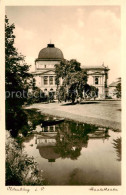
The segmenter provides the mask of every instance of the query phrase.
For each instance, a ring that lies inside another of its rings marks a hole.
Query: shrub
[[[37,163],[35,162],[33,157],[30,157],[22,151],[17,142],[12,138],[10,136],[9,132],[7,132],[6,141],[6,185],[43,185],[44,183],[43,171],[38,169]]]

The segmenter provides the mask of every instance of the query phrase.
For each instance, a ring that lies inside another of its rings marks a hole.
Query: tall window
[[[98,77],[95,77],[95,84],[98,85],[99,81]]]
[[[44,76],[44,85],[47,85],[48,83],[48,77],[46,76]]]
[[[50,76],[49,79],[49,85],[53,85],[53,76]]]

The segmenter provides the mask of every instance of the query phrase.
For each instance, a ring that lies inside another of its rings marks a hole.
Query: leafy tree
[[[75,99],[79,97],[82,98],[83,90],[84,92],[84,87],[87,82],[87,76],[86,72],[81,69],[80,64],[80,63],[73,59],[69,61],[65,60],[61,61],[61,63],[55,65],[56,81],[58,92],[58,99],[61,100],[71,100],[73,104],[75,101]],[[60,86],[60,82],[59,84],[60,78],[64,79],[63,80],[62,86]]]
[[[64,59],[64,60],[61,61],[60,64],[56,64],[55,66],[56,80],[58,86],[59,82],[60,81],[58,81],[60,77],[63,79],[67,76],[67,74],[71,72],[72,74],[72,72],[81,71],[80,64],[80,63],[73,59],[69,61]]]
[[[117,98],[121,98],[121,78],[118,78],[117,85],[116,84],[115,94]]]
[[[14,45],[15,35],[13,34],[14,28],[15,30],[15,25],[13,24],[10,25],[7,16],[5,16],[5,67],[6,65],[5,70],[6,70],[5,75],[5,79],[6,99],[6,128],[9,130],[13,129],[12,128],[12,124],[20,124],[20,127],[26,123],[27,123],[27,119],[25,117],[24,110],[23,112],[22,106],[27,100],[27,93],[29,88],[32,87],[32,76],[29,72],[28,73],[30,65],[29,67],[25,62],[24,56],[17,52],[17,50]],[[13,122],[10,126],[9,120],[10,122],[10,117]]]
[[[96,87],[91,85],[85,84],[84,91],[84,97],[85,99],[89,98],[90,99],[95,98],[93,99],[97,98],[98,94],[98,88],[96,88]]]
[[[11,111],[14,112],[21,109],[22,106],[27,99],[27,93],[30,85],[31,87],[32,85],[32,75],[29,73],[28,73],[30,65],[29,67],[25,62],[24,56],[17,52],[17,50],[14,45],[15,36],[13,33],[14,28],[15,30],[15,25],[13,24],[10,25],[7,16],[5,18],[5,58],[6,72],[5,76],[6,94],[6,110],[7,112]]]

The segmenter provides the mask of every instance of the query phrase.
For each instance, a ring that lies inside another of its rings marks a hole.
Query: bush
[[[33,90],[28,93],[27,102],[25,103],[30,104],[38,103],[46,101],[47,98],[46,97],[44,93],[45,92],[41,92],[43,91],[39,88],[37,87],[36,86]]]
[[[7,130],[6,143],[6,185],[43,185],[44,183],[43,171],[38,169],[37,163],[35,162],[33,157],[29,157],[28,155],[24,153],[17,143],[13,138],[11,138],[9,133]]]

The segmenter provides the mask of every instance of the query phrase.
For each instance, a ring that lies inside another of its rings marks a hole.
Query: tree
[[[14,110],[21,107],[24,103],[25,102],[27,97],[26,94],[28,91],[29,86],[33,85],[32,84],[32,79],[31,81],[32,76],[29,72],[28,74],[29,68],[31,66],[29,66],[25,63],[24,56],[18,53],[16,48],[14,46],[15,35],[13,33],[14,28],[15,28],[14,24],[11,24],[10,26],[7,16],[5,18],[5,57],[6,73],[5,77],[6,93],[7,96],[6,101],[6,108]]]
[[[80,63],[73,59],[69,61],[64,59],[64,60],[61,61],[60,64],[56,64],[55,67],[56,79],[57,85],[59,84],[58,79],[61,77],[63,80],[67,75],[67,74],[71,72],[72,74],[72,72],[81,71],[80,64]]]
[[[85,99],[89,98],[90,99],[94,98],[94,99],[98,97],[98,88],[96,88],[96,87],[91,85],[85,84],[84,91],[84,97]]]
[[[117,83],[115,91],[115,94],[117,98],[121,98],[121,78],[119,76]]]
[[[18,118],[22,117],[23,115],[22,106],[27,100],[27,93],[30,86],[32,86],[32,75],[29,73],[28,73],[30,65],[29,67],[25,62],[24,56],[17,52],[17,50],[14,45],[15,36],[13,33],[14,28],[15,30],[15,25],[13,24],[10,25],[7,16],[5,16],[5,66],[6,66],[5,70],[6,70],[5,74],[5,78],[6,98],[6,121],[8,121],[8,116],[12,115],[11,116],[11,118],[15,119],[17,116],[18,113]]]
[[[69,61],[65,60],[61,61],[61,63],[55,65],[56,81],[58,93],[58,99],[61,100],[71,100],[73,104],[74,103],[76,98],[82,98],[83,90],[84,92],[84,87],[87,82],[87,73],[81,69],[80,64],[80,63],[73,59]],[[61,77],[63,80],[62,86],[60,86],[59,81]]]

